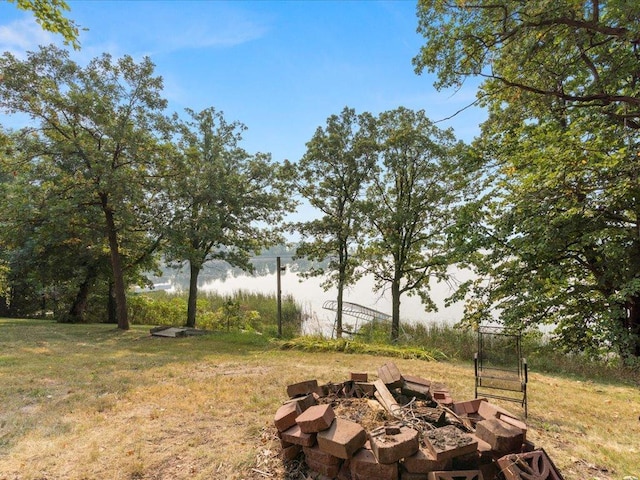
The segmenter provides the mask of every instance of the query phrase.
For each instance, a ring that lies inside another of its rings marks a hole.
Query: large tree
[[[5,74],[0,86],[0,107],[9,113],[22,112],[32,116],[34,133],[38,138],[38,146],[28,152],[30,162],[45,165],[51,177],[46,180],[56,182],[56,188],[64,190],[67,200],[63,205],[81,210],[96,209],[102,217],[101,225],[109,251],[118,325],[122,329],[129,329],[126,301],[125,257],[139,255],[122,247],[131,234],[138,235],[148,219],[157,215],[151,210],[162,205],[154,202],[155,188],[154,181],[164,159],[160,132],[165,123],[161,116],[166,103],[161,96],[162,78],[153,75],[154,67],[149,58],[137,63],[129,56],[116,60],[106,54],[93,60],[84,68],[70,60],[66,51],[50,46],[28,54],[26,60],[20,60],[6,52],[0,59],[0,70]],[[137,245],[138,251],[148,253],[157,242],[143,235],[136,239],[150,245]]]
[[[484,219],[475,224],[477,235],[469,235],[487,255],[478,268],[483,277],[476,282],[476,293],[468,319],[475,321],[497,316],[514,327],[548,322],[556,326],[557,339],[568,349],[596,354],[613,350],[628,360],[640,357],[640,221],[638,167],[640,116],[640,3],[621,1],[500,2],[460,2],[426,1],[419,3],[420,30],[428,41],[415,61],[418,71],[426,69],[438,71],[438,87],[457,85],[473,74],[484,78],[479,94],[481,103],[488,107],[490,116],[476,145],[485,158],[487,178],[494,178],[493,202],[487,205]]]
[[[466,187],[465,155],[463,145],[457,142],[451,131],[440,130],[428,119],[423,111],[413,111],[402,107],[395,110],[382,113],[377,119],[376,139],[379,158],[376,174],[367,191],[364,209],[367,220],[366,241],[359,254],[363,267],[376,278],[376,289],[390,289],[392,298],[392,340],[397,339],[400,331],[400,307],[402,294],[419,295],[427,311],[437,308],[428,293],[431,279],[444,280],[449,279],[448,268],[456,257],[447,236],[456,224],[456,210],[461,204]]]
[[[208,108],[199,112],[188,110],[189,120],[175,119],[178,130],[177,148],[178,152],[164,194],[172,216],[165,229],[168,243],[166,253],[167,260],[178,262],[188,262],[190,271],[187,326],[195,327],[199,273],[207,260],[220,259],[246,270],[251,270],[250,256],[282,240],[278,224],[286,213],[291,211],[295,205],[291,195],[289,182],[290,168],[288,164],[276,164],[267,153],[250,154],[239,146],[245,126],[238,122],[228,123],[221,112]]]
[[[474,320],[488,317],[492,308],[507,325],[518,327],[541,324],[554,324],[558,340],[566,349],[597,355],[614,350],[627,360],[640,356],[640,315],[638,311],[640,300],[640,193],[638,137],[616,124],[603,124],[597,133],[583,131],[582,124],[574,118],[567,126],[550,121],[534,125],[525,122],[507,132],[493,130],[493,124],[485,125],[485,138],[478,144],[497,165],[492,201],[482,222],[485,233],[484,241],[479,243],[487,253],[478,271],[491,281],[477,281]]]
[[[354,256],[356,243],[362,232],[361,198],[370,180],[375,161],[374,120],[370,114],[357,115],[353,109],[345,108],[340,114],[328,117],[325,128],[319,127],[307,145],[307,151],[297,165],[299,170],[298,191],[320,214],[318,218],[297,224],[296,229],[303,235],[295,254],[319,262],[330,259],[326,267],[312,267],[307,274],[311,276],[327,275],[323,287],[337,286],[336,336],[341,338],[343,331],[342,313],[344,288],[357,279],[356,270],[358,263]]]

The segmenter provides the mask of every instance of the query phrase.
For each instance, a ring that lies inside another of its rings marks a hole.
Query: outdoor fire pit
[[[378,368],[378,378],[370,383],[367,374],[352,373],[350,379],[344,382],[319,385],[316,380],[308,380],[287,386],[288,398],[276,412],[274,422],[282,449],[281,457],[285,463],[303,463],[305,467],[304,478],[319,480],[545,480],[562,480],[561,475],[544,450],[538,449],[526,439],[527,426],[512,413],[482,398],[455,403],[445,386],[433,384],[430,380],[410,375],[402,375],[394,363],[388,363]]]

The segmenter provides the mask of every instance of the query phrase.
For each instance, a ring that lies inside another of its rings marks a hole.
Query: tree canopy
[[[418,72],[425,70],[438,72],[437,87],[458,86],[471,75],[483,78],[478,101],[489,108],[489,116],[475,145],[484,160],[488,199],[467,240],[487,255],[477,264],[480,275],[466,320],[474,322],[497,316],[508,325],[519,327],[544,323],[554,325],[556,338],[566,349],[597,355],[614,350],[627,360],[640,357],[640,280],[638,265],[640,258],[639,162],[640,92],[640,4],[624,1],[521,2],[502,0],[495,2],[420,1],[419,6],[419,29],[427,41],[414,61]]]
[[[392,298],[392,320],[391,339],[397,339],[400,331],[400,304],[402,294],[419,295],[427,311],[437,309],[429,294],[430,281],[449,279],[448,268],[453,262],[455,248],[448,241],[448,232],[456,222],[456,207],[462,201],[466,183],[463,149],[462,145],[457,143],[451,131],[440,130],[427,118],[424,111],[413,111],[402,107],[395,110],[381,113],[376,122],[376,139],[379,158],[363,207],[367,228],[360,246],[359,259],[365,270],[375,277],[377,290],[390,289]]]
[[[452,132],[438,129],[426,116],[425,112],[401,107],[375,116],[367,113],[357,115],[353,109],[345,108],[341,114],[328,117],[326,128],[319,128],[307,146],[307,152],[298,165],[300,176],[299,191],[320,213],[320,218],[297,225],[304,238],[296,253],[319,261],[330,258],[327,269],[311,270],[310,275],[330,273],[326,284],[338,286],[337,313],[337,333],[342,334],[342,294],[344,287],[368,273],[374,276],[377,291],[391,290],[392,300],[392,339],[398,339],[400,324],[400,301],[403,294],[420,296],[427,311],[437,308],[429,294],[429,282],[449,279],[448,267],[458,259],[459,246],[464,247],[464,243],[452,241],[463,204],[475,170],[464,146],[456,141]]]
[[[420,0],[418,4],[418,30],[425,38],[425,44],[413,61],[418,74],[425,70],[437,73],[436,87],[458,87],[471,75],[485,79],[479,95],[481,103],[490,106],[503,101],[511,105],[536,105],[543,110],[552,109],[562,111],[595,107],[596,116],[606,117],[635,129],[640,128],[639,63],[640,53],[640,3],[626,0],[572,0],[524,2],[513,0],[467,2],[460,0]]]

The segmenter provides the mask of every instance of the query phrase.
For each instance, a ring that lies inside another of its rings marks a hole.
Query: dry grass
[[[315,377],[321,382],[344,380],[351,371],[366,371],[373,377],[378,367],[390,359],[368,355],[322,354],[272,350],[267,341],[257,336],[223,335],[177,339],[150,338],[147,327],[120,332],[106,325],[71,326],[45,322],[0,320],[0,479],[22,480],[153,479],[293,479],[296,472],[287,472],[278,459],[272,424],[273,413],[285,398],[286,385]],[[546,449],[567,480],[614,479],[640,475],[640,395],[637,387],[579,381],[533,373],[530,377],[529,438]],[[464,400],[473,397],[472,366],[393,358],[400,370],[447,384],[455,399]],[[512,404],[506,407],[518,414],[520,409]]]

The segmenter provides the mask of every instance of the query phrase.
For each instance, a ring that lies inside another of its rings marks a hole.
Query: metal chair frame
[[[509,332],[500,327],[481,326],[478,330],[478,350],[474,357],[475,383],[475,398],[484,397],[519,403],[524,410],[525,419],[528,414],[527,394],[528,374],[527,360],[522,356],[521,341],[521,335]],[[511,347],[505,351],[495,352],[500,345]],[[498,363],[493,359],[500,357]]]

